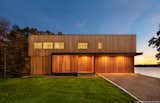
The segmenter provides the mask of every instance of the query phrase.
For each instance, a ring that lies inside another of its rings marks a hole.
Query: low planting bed
[[[134,99],[127,94],[122,91],[108,82],[99,77],[89,78],[69,77],[64,78],[40,77],[36,77],[34,78],[16,78],[4,79],[0,79],[0,103],[134,103]]]

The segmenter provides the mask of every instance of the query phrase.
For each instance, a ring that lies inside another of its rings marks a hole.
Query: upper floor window
[[[102,42],[98,42],[98,49],[102,49]]]
[[[84,42],[79,42],[78,45],[78,49],[88,49],[88,43]]]
[[[34,49],[42,49],[42,42],[35,42],[34,45]]]
[[[64,42],[55,42],[54,45],[54,49],[64,49]]]
[[[51,42],[43,42],[43,49],[53,49],[53,43]]]

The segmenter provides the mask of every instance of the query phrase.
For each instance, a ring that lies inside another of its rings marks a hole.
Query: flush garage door
[[[98,73],[130,73],[134,72],[134,57],[130,56],[95,56],[95,72]]]
[[[88,56],[80,55],[52,55],[52,72],[55,73],[93,73],[94,71],[94,56],[90,56],[86,55]]]
[[[93,73],[94,71],[94,56],[92,56],[86,55],[88,56],[83,55],[79,55],[78,58],[78,73]]]

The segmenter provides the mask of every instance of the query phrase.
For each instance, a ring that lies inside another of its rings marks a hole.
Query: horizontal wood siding
[[[136,51],[136,36],[134,35],[61,35],[63,36],[55,35],[33,35],[29,36],[29,56],[48,56],[52,54],[53,53],[72,53],[76,52],[81,53],[100,52],[113,53],[135,53]],[[61,50],[55,49],[34,49],[34,42],[64,42],[64,49],[59,49]],[[87,42],[88,44],[88,49],[77,49],[77,46],[78,42]],[[101,42],[102,44],[102,49],[98,49],[98,43]]]
[[[114,56],[116,57],[112,56],[96,56],[95,59],[95,72],[98,73],[130,73],[134,72],[134,57],[120,56]]]
[[[31,74],[35,75],[42,74],[50,74],[51,72],[51,56],[32,56],[31,59]]]

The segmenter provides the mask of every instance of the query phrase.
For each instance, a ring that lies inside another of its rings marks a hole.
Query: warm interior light
[[[109,58],[109,56],[103,56],[100,58],[105,59]]]
[[[88,43],[82,42],[84,43],[80,42],[82,43],[78,43],[78,49],[88,49]]]
[[[117,61],[118,60],[121,60],[125,57],[123,56],[116,56]]]
[[[43,49],[53,49],[53,43],[51,42],[43,42]]]
[[[98,42],[98,49],[102,49],[102,43],[100,42]]]
[[[42,49],[42,42],[35,42],[34,45],[34,49]]]
[[[80,59],[84,60],[84,61],[88,59],[88,56],[80,56]]]
[[[55,42],[54,45],[54,49],[64,49],[64,42]]]

